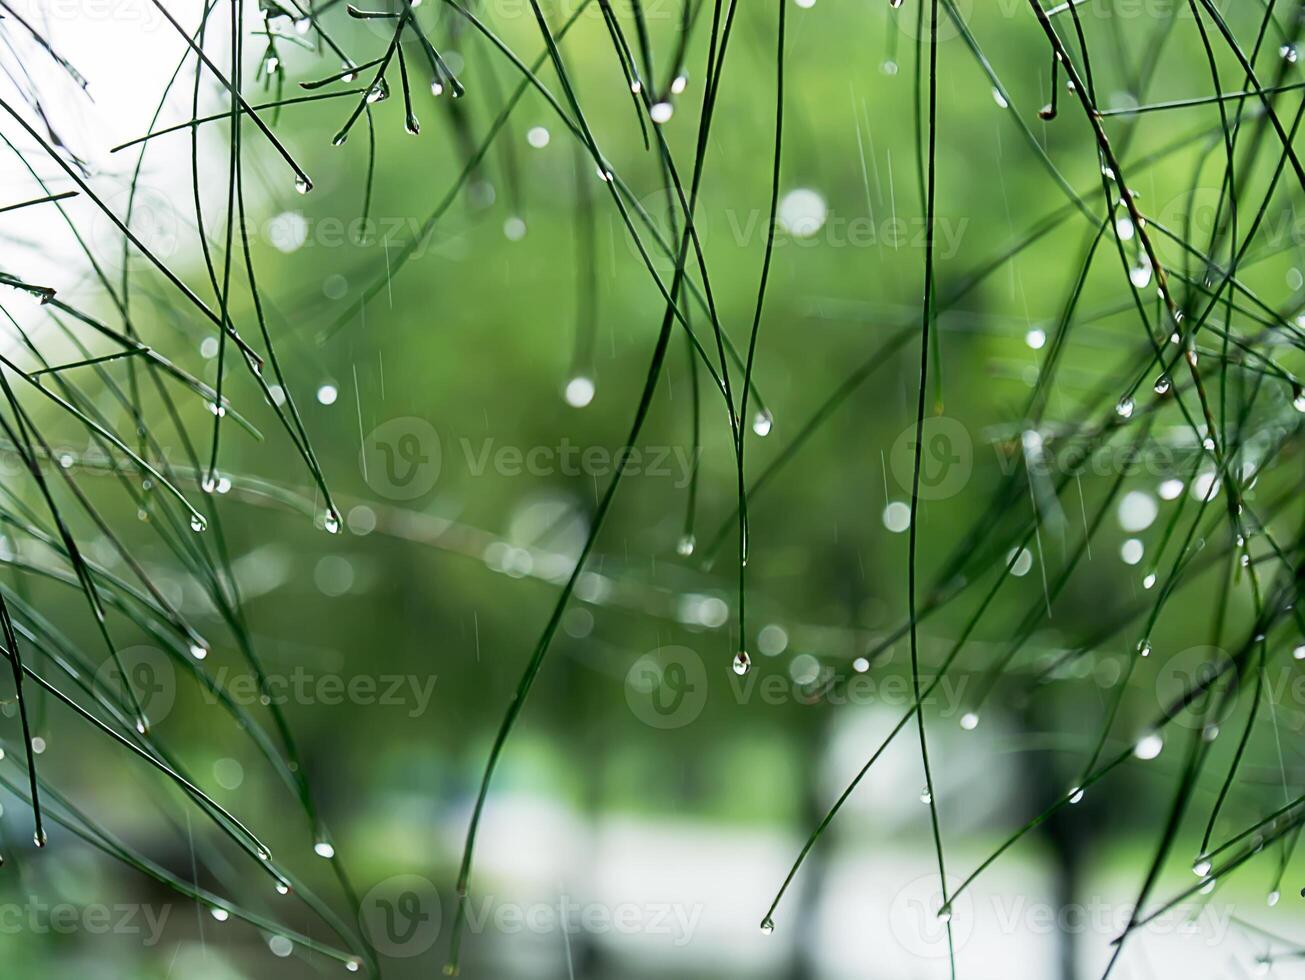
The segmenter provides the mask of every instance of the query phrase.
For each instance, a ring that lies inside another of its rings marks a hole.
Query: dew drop
[[[1131,418],[1134,412],[1135,406],[1132,396],[1124,395],[1118,402],[1115,408],[1117,416],[1123,419],[1127,419]]]
[[[1192,865],[1192,870],[1195,875],[1202,878],[1206,876],[1211,871],[1212,863],[1207,859],[1199,859]]]
[[[771,917],[767,916],[760,924],[760,931],[765,935],[771,935],[774,931],[774,923]]]
[[[189,646],[189,651],[192,657],[197,660],[202,660],[206,658],[208,654],[208,648],[200,643],[192,642]]]
[[[314,852],[320,857],[327,859],[333,858],[335,854],[335,847],[328,841],[322,840],[314,843]]]
[[[338,534],[340,530],[341,524],[340,518],[337,512],[333,509],[326,512],[323,519],[323,525],[325,530],[331,534]]]
[[[750,656],[746,651],[740,651],[734,657],[732,663],[732,670],[737,675],[742,676],[748,673],[752,664]]]
[[[1073,805],[1081,802],[1084,797],[1084,790],[1078,787],[1074,787],[1070,792],[1068,796],[1068,802]]]
[[[1146,657],[1150,655],[1152,651],[1152,646],[1149,640],[1145,639],[1138,642],[1137,649],[1139,656]]]
[[[588,406],[593,400],[596,390],[595,384],[592,379],[584,376],[576,376],[567,383],[564,394],[566,402],[573,407],[580,408]]]
[[[995,103],[998,107],[1004,109],[1009,108],[1009,104],[1006,98],[998,88],[994,87],[992,90],[992,96]]]
[[[34,845],[38,848],[44,848],[48,842],[47,834],[43,829],[34,833]]]
[[[288,895],[291,889],[289,883],[283,880],[278,880],[275,886],[275,889],[278,894],[283,896]]]
[[[1033,328],[1028,330],[1025,336],[1025,341],[1028,347],[1034,350],[1042,349],[1045,345],[1046,341],[1046,334],[1041,328]]]
[[[219,922],[226,922],[229,918],[229,912],[223,908],[215,906],[210,908],[210,913],[213,919]]]
[[[345,962],[346,969],[350,972],[359,972],[361,965],[357,959],[351,959]]]
[[[760,437],[764,437],[769,434],[773,426],[773,417],[769,410],[764,410],[757,413],[753,420],[752,427],[755,434]]]
[[[1299,384],[1294,384],[1292,391],[1292,404],[1296,411],[1305,413],[1305,389]]]
[[[696,540],[694,535],[690,534],[685,534],[679,540],[676,548],[677,554],[683,557],[691,556],[694,552],[696,545]]]
[[[932,795],[927,786],[921,789],[919,797],[921,803],[926,805],[932,803]]]
[[[1281,897],[1279,891],[1275,889],[1274,891],[1269,892],[1266,898],[1266,904],[1270,907],[1276,906]]]
[[[193,532],[197,533],[202,532],[206,529],[207,523],[203,517],[197,514],[193,514],[190,519],[190,526]]]
[[[1172,384],[1171,380],[1168,375],[1163,374],[1158,377],[1154,383],[1153,389],[1157,395],[1165,395],[1171,390]]]
[[[1162,735],[1158,732],[1153,731],[1146,734],[1135,744],[1133,752],[1136,758],[1143,760],[1150,760],[1155,758],[1161,753],[1164,744]]]
[[[685,74],[680,73],[672,80],[671,87],[671,92],[676,95],[681,94],[687,89],[688,79]]]
[[[1129,274],[1130,281],[1134,287],[1141,289],[1148,286],[1152,278],[1152,268],[1149,262],[1144,258],[1131,267]]]
[[[961,728],[967,731],[972,731],[977,727],[979,720],[978,714],[974,712],[967,712],[960,718],[960,724]]]
[[[650,117],[654,123],[660,124],[664,124],[672,118],[674,111],[674,106],[669,102],[664,101],[653,104],[649,111]]]
[[[298,176],[295,181],[295,190],[300,194],[307,194],[313,187],[312,182],[304,176]]]
[[[1279,53],[1283,60],[1291,64],[1295,64],[1298,59],[1298,50],[1293,44],[1285,44],[1280,47]]]

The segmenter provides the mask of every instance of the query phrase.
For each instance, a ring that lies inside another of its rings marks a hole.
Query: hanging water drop
[[[1115,408],[1117,416],[1123,419],[1128,419],[1132,417],[1135,407],[1135,402],[1131,396],[1125,394],[1118,402]]]
[[[1212,865],[1210,860],[1202,858],[1195,861],[1192,867],[1193,873],[1198,877],[1204,878],[1210,872]]]
[[[732,660],[732,670],[737,675],[742,676],[748,673],[751,668],[751,659],[749,654],[745,651],[739,651]]]
[[[1305,389],[1298,383],[1294,383],[1292,390],[1292,404],[1295,410],[1299,412],[1305,413]]]
[[[192,642],[189,646],[189,651],[192,657],[197,660],[202,660],[206,658],[208,654],[207,647],[197,642]]]
[[[333,509],[326,511],[323,520],[323,524],[324,528],[328,533],[333,534],[339,533],[341,525],[339,514]]]
[[[927,785],[921,790],[919,797],[921,803],[926,805],[932,803],[932,795]]]
[[[766,437],[770,432],[773,425],[773,417],[769,410],[764,410],[757,413],[754,417],[752,427],[755,434],[760,437]]]
[[[1073,805],[1081,802],[1084,797],[1084,790],[1078,787],[1074,787],[1070,792],[1068,796],[1068,802]]]
[[[760,924],[760,931],[765,935],[771,935],[774,931],[774,923],[771,917],[767,916]]]
[[[307,194],[313,187],[312,183],[306,176],[298,176],[295,181],[295,190],[300,194]]]
[[[1156,731],[1151,731],[1141,737],[1135,745],[1133,752],[1136,758],[1143,760],[1151,760],[1155,758],[1161,753],[1164,744],[1162,735]]]
[[[967,731],[973,731],[977,726],[979,721],[979,717],[977,713],[971,711],[963,714],[960,720],[960,724],[961,728]]]
[[[1138,644],[1136,650],[1141,657],[1148,657],[1152,651],[1152,645],[1148,639],[1142,639]]]
[[[314,844],[314,852],[320,857],[327,859],[333,858],[335,854],[335,848],[329,841],[321,840]]]
[[[1167,374],[1163,374],[1158,377],[1154,383],[1153,389],[1157,395],[1165,395],[1171,390],[1172,384],[1171,380]]]
[[[206,529],[207,523],[205,519],[200,515],[196,514],[192,514],[190,521],[190,526],[193,532],[200,533]]]
[[[685,534],[679,540],[677,544],[677,554],[683,557],[688,557],[693,554],[696,546],[696,540],[694,534]]]

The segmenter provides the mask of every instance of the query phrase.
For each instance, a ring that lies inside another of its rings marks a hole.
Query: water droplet
[[[338,390],[335,385],[328,383],[324,383],[317,388],[316,397],[319,403],[325,406],[333,405],[338,399]]]
[[[1293,651],[1293,657],[1297,660],[1305,660],[1305,645],[1298,645]]]
[[[334,857],[335,853],[335,847],[328,841],[322,840],[314,843],[314,852],[320,857],[327,859]]]
[[[1146,575],[1143,580],[1143,585],[1144,589],[1149,590],[1153,588],[1157,580],[1156,573],[1152,572]]]
[[[672,94],[681,94],[686,90],[688,81],[687,75],[680,73],[672,80],[671,87]]]
[[[291,890],[289,883],[283,880],[278,880],[275,886],[275,889],[278,894],[283,896],[289,894]]]
[[[341,525],[339,514],[333,509],[326,511],[323,520],[323,526],[326,531],[331,534],[335,534],[339,533]]]
[[[1143,657],[1146,657],[1150,655],[1152,651],[1152,645],[1148,639],[1141,639],[1137,645],[1136,649],[1139,655]]]
[[[745,651],[739,651],[732,660],[732,670],[737,675],[742,676],[748,673],[751,668],[751,659],[749,654]]]
[[[573,407],[580,408],[588,406],[593,400],[596,390],[595,384],[592,379],[584,376],[576,376],[567,383],[564,394],[566,402]]]
[[[209,403],[209,411],[216,417],[220,418],[225,417],[227,411],[225,406],[217,402],[213,402]]]
[[[296,18],[293,25],[296,32],[301,35],[306,34],[310,28],[311,24],[310,18],[306,17]]]
[[[1116,222],[1116,231],[1119,239],[1123,241],[1129,241],[1134,237],[1135,231],[1134,225],[1130,217],[1126,215],[1120,217]]]
[[[1281,897],[1279,891],[1275,889],[1275,890],[1269,892],[1266,898],[1266,904],[1271,907],[1276,906]]]
[[[1041,328],[1033,328],[1028,330],[1025,336],[1025,341],[1028,347],[1034,350],[1042,349],[1045,345],[1046,341],[1046,334]]]
[[[927,785],[921,791],[919,797],[921,803],[926,805],[932,803],[932,796]]]
[[[211,494],[215,492],[217,488],[217,480],[211,471],[203,480],[201,484],[201,489],[206,493]]]
[[[1143,256],[1139,261],[1130,268],[1129,276],[1130,280],[1134,287],[1142,289],[1150,284],[1152,277],[1152,268],[1149,261]]]
[[[994,101],[998,107],[1004,109],[1009,108],[1009,104],[1006,98],[998,88],[994,87],[992,90],[992,96]]]
[[[652,105],[649,111],[651,120],[658,124],[664,124],[672,118],[674,111],[673,103],[662,101]]]
[[[1198,859],[1192,866],[1193,873],[1198,877],[1204,877],[1210,872],[1212,865],[1211,861],[1207,859]]]
[[[1299,384],[1294,384],[1292,392],[1292,404],[1296,411],[1305,413],[1305,389]]]
[[[434,80],[431,84],[431,91],[433,96],[438,97],[444,93],[444,85],[438,80]]]
[[[44,848],[48,842],[47,833],[43,829],[34,833],[34,843],[37,848]]]
[[[189,646],[189,651],[192,657],[197,660],[202,660],[206,658],[208,654],[208,648],[200,643],[196,642],[192,642]]]
[[[1293,44],[1285,44],[1280,47],[1279,52],[1283,60],[1294,65],[1298,59],[1298,50]]]
[[[1156,731],[1151,731],[1141,737],[1135,745],[1133,750],[1135,757],[1141,760],[1150,760],[1155,758],[1161,753],[1164,744],[1162,735]]]
[[[229,912],[223,908],[214,906],[210,908],[210,915],[218,922],[226,922],[229,918]]]
[[[300,194],[307,194],[313,187],[312,182],[306,177],[300,176],[295,179],[295,190]]]
[[[963,714],[960,720],[960,725],[962,729],[969,731],[974,730],[977,726],[979,721],[979,717],[977,713],[971,711]]]
[[[1123,419],[1128,419],[1132,417],[1135,407],[1135,402],[1131,396],[1125,395],[1118,402],[1115,409],[1117,416]]]
[[[755,434],[760,437],[766,437],[770,432],[773,425],[773,417],[769,410],[764,410],[757,413],[753,420],[752,427]]]
[[[361,965],[357,959],[351,959],[345,962],[346,969],[350,972],[359,972]]]
[[[190,526],[193,532],[199,533],[204,531],[207,526],[206,520],[200,515],[196,514],[192,514],[190,521]]]
[[[1078,787],[1074,787],[1070,792],[1068,796],[1068,802],[1073,805],[1081,802],[1084,797],[1084,790]]]
[[[679,540],[677,544],[677,554],[683,557],[691,556],[694,552],[696,545],[696,540],[694,535],[690,534],[685,534]]]
[[[1163,374],[1158,377],[1154,383],[1153,389],[1157,395],[1165,395],[1171,390],[1172,384],[1171,380],[1168,375]]]
[[[767,916],[760,924],[760,931],[765,935],[771,935],[774,931],[774,923],[771,917]]]
[[[541,149],[548,145],[551,139],[551,135],[548,129],[542,126],[536,126],[527,131],[527,141],[532,148]]]

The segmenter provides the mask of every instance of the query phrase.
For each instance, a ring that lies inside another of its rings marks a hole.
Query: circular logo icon
[[[668,290],[676,265],[676,260],[685,231],[685,216],[680,197],[673,186],[642,196],[637,203],[657,234],[650,232],[643,216],[637,213],[638,209],[631,209],[631,224],[639,233],[640,241],[654,270],[662,277]],[[695,214],[694,231],[698,243],[704,247],[708,237],[709,225],[700,201]],[[618,226],[624,233],[624,239],[632,257],[642,264],[643,258],[636,242],[627,229]],[[686,268],[696,268],[694,245],[692,239],[687,243]],[[765,233],[763,217],[760,233]]]
[[[109,195],[104,206],[130,229],[134,238],[159,260],[167,260],[178,252],[180,245],[180,230],[183,223],[168,197],[139,184],[134,195],[125,190]],[[124,236],[118,225],[98,208],[90,225],[97,260],[106,268],[121,270]],[[127,246],[129,257],[140,255],[141,249],[128,241]]]
[[[626,674],[625,694],[628,705],[637,718],[653,728],[672,729],[685,726],[696,720],[705,705],[708,687],[705,666],[695,651],[686,647],[670,646],[653,651],[637,659]]]
[[[968,431],[958,419],[942,416],[931,416],[923,420],[920,460],[919,498],[923,500],[942,500],[956,495],[967,485],[973,469],[973,444]],[[890,468],[900,487],[909,494],[912,488],[915,463],[916,427],[912,424],[898,436],[893,445],[890,456]]]
[[[414,417],[400,417],[385,422],[373,429],[364,441],[360,455],[360,464],[365,481],[378,495],[395,500],[412,500],[426,494],[434,487],[441,470],[441,445],[437,431],[425,420]]]
[[[438,939],[442,922],[442,909],[438,891],[428,879],[414,874],[401,874],[385,879],[373,887],[362,900],[359,913],[361,927],[376,951],[393,958],[409,958],[421,955],[430,949]]]
[[[175,669],[170,659],[163,651],[151,646],[141,645],[118,650],[116,662],[112,656],[103,662],[96,672],[96,682],[100,689],[107,692],[130,718],[134,713],[133,703],[139,706],[146,720],[152,724],[160,722],[169,715],[175,703],[176,693],[176,680]]]
[[[1151,219],[1170,232],[1187,240],[1209,240],[1219,224],[1229,222],[1231,214],[1228,201],[1215,187],[1199,186],[1184,191],[1165,201]]]
[[[967,943],[973,931],[973,906],[968,892],[963,892],[953,903],[950,917],[940,915],[943,898],[938,874],[927,874],[914,879],[896,893],[889,908],[889,924],[893,935],[904,951],[921,958],[931,959],[949,956],[948,927],[950,923],[952,948],[959,949]],[[960,879],[950,875],[946,879],[949,892],[954,892],[962,883]]]
[[[1194,730],[1203,726],[1209,705],[1209,694],[1235,681],[1236,675],[1231,657],[1221,648],[1210,646],[1195,646],[1176,653],[1162,664],[1156,678],[1156,696],[1161,709],[1167,711],[1180,704],[1186,704],[1173,719],[1175,723]]]

